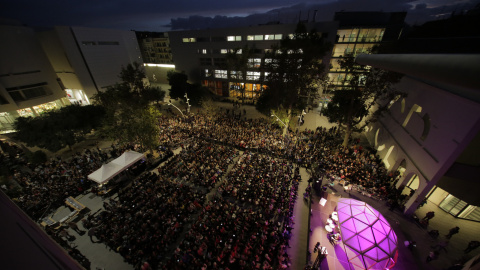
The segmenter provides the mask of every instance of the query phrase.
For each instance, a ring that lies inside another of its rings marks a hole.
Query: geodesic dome
[[[398,255],[397,242],[397,238],[395,233],[385,218],[376,210],[364,202],[352,199],[344,198],[340,198],[337,205],[338,220],[345,252],[352,268],[357,269],[373,269],[377,270],[390,269],[395,265]]]

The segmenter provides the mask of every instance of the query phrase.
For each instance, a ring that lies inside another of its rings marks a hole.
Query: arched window
[[[422,134],[420,138],[423,141],[425,141],[428,136],[430,130],[431,120],[430,122],[430,117],[428,113],[426,113],[423,117],[424,124],[424,128]]]
[[[390,169],[390,165],[391,166],[389,162],[388,163],[388,159],[394,148],[393,144],[388,150],[384,158],[383,157],[383,161],[385,165],[385,167],[387,170]]]
[[[406,117],[404,123],[402,124],[403,128],[404,126],[405,128],[408,123],[411,117],[411,116],[414,112],[419,113],[422,111],[422,107],[416,104],[414,104],[410,110],[410,111]]]

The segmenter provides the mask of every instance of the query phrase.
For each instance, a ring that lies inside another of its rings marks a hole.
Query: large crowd
[[[92,149],[86,149],[83,153],[77,152],[71,157],[67,159],[62,159],[61,157],[53,158],[42,164],[36,164],[25,162],[23,167],[16,167],[13,172],[12,179],[21,186],[22,191],[14,200],[21,208],[35,220],[40,218],[64,204],[66,198],[70,196],[75,197],[85,192],[92,187],[93,182],[88,179],[88,175],[96,170],[109,160],[120,156],[125,150],[132,146],[118,147],[112,145],[111,149],[101,149],[97,147]]]
[[[89,215],[84,221],[84,226],[100,241],[123,256],[125,260],[139,269],[268,269],[289,269],[289,257],[286,251],[292,227],[292,213],[297,194],[298,184],[301,180],[299,170],[300,166],[311,168],[318,177],[338,177],[383,196],[388,196],[394,175],[387,175],[384,167],[373,151],[362,148],[357,140],[352,140],[348,147],[341,146],[336,129],[318,128],[314,130],[290,132],[285,136],[280,128],[266,119],[240,119],[224,111],[216,117],[208,116],[200,113],[181,118],[164,115],[160,120],[160,143],[164,149],[181,148],[180,153],[171,157],[158,167],[158,171],[146,173],[132,182],[130,186],[118,193],[118,199],[104,205],[104,210],[96,215]],[[14,172],[14,180],[22,186],[22,193],[14,199],[34,220],[42,216],[46,209],[57,207],[69,196],[75,196],[84,192],[93,185],[86,177],[109,159],[121,155],[121,149],[113,148],[110,152],[98,148],[74,155],[71,159],[53,159],[43,165],[29,166]]]

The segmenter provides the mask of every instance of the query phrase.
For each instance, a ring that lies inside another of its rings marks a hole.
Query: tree
[[[352,133],[361,131],[367,125],[372,122],[377,120],[388,108],[390,102],[396,98],[405,96],[405,93],[395,90],[393,85],[399,81],[401,77],[400,74],[380,69],[373,68],[356,64],[353,55],[347,55],[338,61],[342,69],[346,71],[346,77],[343,83],[344,90],[339,90],[335,91],[331,101],[323,112],[330,122],[339,124],[339,128],[343,127],[345,130],[343,145],[347,146],[349,140]]]
[[[183,97],[187,91],[188,85],[188,78],[186,74],[182,72],[177,72],[173,70],[167,72],[167,78],[171,87],[170,92],[170,97],[173,99],[179,98],[183,98]]]
[[[246,44],[242,49],[236,49],[227,53],[226,58],[226,68],[228,72],[229,81],[233,83],[234,89],[241,94],[242,105],[245,99],[246,86],[247,82],[247,72],[255,68],[255,64],[252,62],[255,48],[251,48]]]
[[[93,98],[95,102],[101,105],[105,108],[106,114],[101,131],[102,134],[118,142],[123,145],[130,144],[138,144],[144,149],[153,151],[159,142],[158,119],[160,113],[156,107],[150,104],[163,99],[165,92],[159,88],[150,86],[144,83],[145,72],[137,62],[121,69],[120,76],[121,82],[107,88],[106,91],[97,93]]]
[[[105,112],[103,108],[99,106],[90,105],[86,106],[74,105],[70,105],[59,109],[47,112],[37,117],[21,117],[17,118],[14,124],[16,131],[15,138],[30,147],[35,146],[46,149],[52,152],[56,152],[67,146],[71,148],[74,144],[84,140],[86,134],[90,133],[91,131],[100,127]]]
[[[190,100],[190,104],[194,106],[198,106],[201,104],[201,100],[211,98],[212,95],[209,90],[205,87],[198,84],[192,84],[188,83],[188,78],[186,74],[182,72],[168,71],[167,77],[171,86],[170,93],[170,97],[175,99],[177,98],[184,99],[186,93]]]
[[[300,113],[305,107],[309,98],[316,95],[318,91],[318,86],[321,82],[324,69],[322,59],[329,48],[331,44],[326,43],[314,29],[308,32],[304,24],[299,23],[295,32],[292,38],[288,37],[282,40],[278,46],[274,46],[271,51],[265,55],[263,68],[268,75],[263,79],[266,86],[257,103],[257,109],[263,113],[269,115],[272,110],[278,110],[283,109],[287,111],[287,117],[283,121],[288,125],[294,113]]]

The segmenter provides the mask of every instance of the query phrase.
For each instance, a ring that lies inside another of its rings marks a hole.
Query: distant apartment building
[[[143,59],[145,63],[160,64],[173,64],[169,38],[168,33],[164,32],[150,32],[136,31],[136,36],[139,44]]]
[[[168,33],[164,32],[149,32],[137,31],[136,35],[140,48],[144,62],[146,74],[147,77],[151,83],[168,83],[167,76],[167,72],[174,69],[170,41]]]

